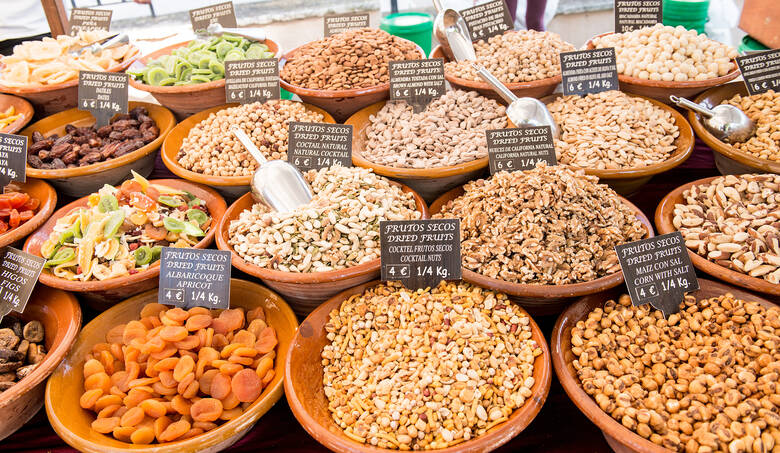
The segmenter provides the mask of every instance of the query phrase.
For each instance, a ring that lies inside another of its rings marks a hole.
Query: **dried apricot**
[[[100,411],[105,408],[109,406],[115,405],[119,406],[122,402],[122,399],[115,395],[105,394],[99,398],[95,403],[91,409],[95,411]]]
[[[264,387],[268,385],[273,379],[275,375],[275,370],[271,369],[266,374],[262,379],[262,383]]]
[[[172,422],[170,418],[166,416],[164,416],[155,420],[154,424],[154,428],[155,436],[159,442],[160,440],[161,435],[165,430]]]
[[[228,376],[220,373],[215,376],[214,377],[211,382],[210,389],[210,393],[212,397],[221,400],[229,394],[231,390],[231,378]]]
[[[247,321],[251,323],[253,321],[257,319],[264,320],[265,322],[266,318],[263,307],[257,307],[255,308],[250,310],[246,313],[246,317]]]
[[[231,382],[231,387],[233,392],[240,402],[253,402],[260,396],[263,388],[261,378],[252,369],[243,369],[234,375]]]
[[[89,409],[93,408],[97,401],[103,394],[103,390],[99,388],[95,388],[97,389],[88,390],[84,392],[80,398],[80,406],[85,409]]]
[[[121,406],[118,404],[107,406],[100,410],[97,415],[97,418],[107,418],[113,416],[118,410]]]
[[[141,402],[138,407],[143,410],[145,414],[151,417],[156,418],[164,416],[167,412],[165,405],[161,402],[156,400],[148,399]]]
[[[259,363],[256,369],[256,375],[260,378],[264,377],[267,372],[273,368],[273,360],[265,356]]]
[[[239,330],[234,336],[233,343],[243,344],[241,345],[252,347],[256,341],[256,337],[253,333],[246,330]]]
[[[209,431],[218,427],[218,425],[214,423],[210,422],[204,422],[194,421],[192,424],[192,428],[202,429],[204,432]]]
[[[123,337],[122,342],[126,345],[130,345],[133,340],[145,340],[148,329],[139,321],[129,321],[125,326],[123,333]]]
[[[128,410],[121,418],[120,423],[121,426],[135,426],[143,420],[145,416],[145,411],[140,407],[133,407]]]
[[[203,434],[204,430],[197,428],[192,428],[180,437],[179,436],[178,440],[183,440],[187,439]]]
[[[188,331],[194,331],[204,329],[211,326],[213,318],[207,314],[197,314],[199,315],[190,316],[190,318],[186,320],[185,326]]]
[[[120,324],[115,326],[109,330],[106,334],[106,342],[113,344],[116,343],[123,343],[123,333],[124,335],[125,324]]]
[[[183,324],[190,316],[189,312],[179,307],[175,307],[170,309],[165,312],[165,316],[181,324]]]
[[[179,360],[174,369],[173,372],[174,379],[180,382],[187,376],[192,374],[194,370],[195,366],[195,362],[192,357],[188,356],[184,356]]]
[[[197,315],[207,315],[211,318],[211,314],[210,312],[207,308],[203,307],[195,306],[197,307],[193,307],[188,310],[190,317],[190,318]]]
[[[123,442],[130,442],[131,436],[136,429],[134,426],[117,426],[112,432],[114,438]]]
[[[156,317],[162,312],[166,311],[168,308],[164,305],[157,303],[149,303],[142,308],[140,313],[140,317],[147,317],[152,316]]]
[[[277,338],[275,330],[270,326],[261,331],[257,341],[255,344],[255,349],[257,349],[260,354],[265,354],[272,351],[276,347],[277,343]]]
[[[219,418],[221,420],[228,421],[238,417],[244,412],[244,409],[240,407],[237,407],[232,409],[223,411]]]
[[[94,359],[91,359],[86,361],[83,368],[84,372],[84,377],[87,378],[97,373],[105,373],[105,369],[99,361]]]
[[[166,387],[172,388],[176,388],[178,386],[178,382],[174,379],[172,371],[168,370],[164,371],[161,371],[158,376],[160,380],[160,383]]]
[[[171,401],[171,404],[174,410],[180,414],[185,415],[190,414],[190,409],[191,403],[179,394],[176,394]]]
[[[173,342],[180,341],[187,337],[189,333],[185,327],[179,326],[166,326],[161,329],[159,334],[160,338],[168,342]]]
[[[183,419],[169,424],[167,428],[157,437],[160,442],[170,442],[175,440],[179,438],[189,431],[192,425],[187,421]]]
[[[173,346],[180,350],[187,350],[196,349],[200,344],[200,338],[196,335],[188,335],[185,339],[180,341],[174,342]]]
[[[107,434],[112,432],[115,428],[119,426],[120,421],[120,417],[110,417],[106,418],[99,418],[92,422],[91,426],[93,430],[103,434]]]
[[[207,395],[211,395],[211,385],[214,378],[216,376],[219,374],[219,371],[215,369],[211,369],[206,371],[205,371],[199,379],[199,383],[200,391]]]
[[[153,442],[155,438],[154,429],[149,427],[137,428],[130,437],[130,441],[134,444],[149,444]]]
[[[190,409],[190,413],[194,421],[209,422],[213,422],[219,418],[223,411],[223,406],[220,400],[213,398],[203,398],[193,404]]]
[[[236,395],[231,391],[226,397],[221,400],[222,401],[224,410],[229,410],[234,408],[240,405],[242,403],[238,399]]]

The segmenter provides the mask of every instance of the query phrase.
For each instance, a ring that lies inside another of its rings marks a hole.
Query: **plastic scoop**
[[[207,28],[208,34],[218,36],[226,33],[246,38],[255,41],[266,41],[266,33],[264,29],[260,28],[226,28],[218,23],[212,23]]]
[[[103,50],[115,47],[129,43],[129,35],[126,33],[119,33],[96,42],[92,44],[68,51],[71,56],[78,57],[85,50],[86,50],[98,56]]]
[[[299,170],[287,161],[281,160],[268,161],[243,130],[235,125],[231,130],[238,139],[260,165],[253,175],[251,181],[251,189],[254,200],[266,204],[272,209],[279,212],[288,212],[307,204],[312,200],[312,193],[309,185]]]
[[[756,125],[744,112],[737,107],[732,105],[726,104],[717,105],[711,109],[687,99],[672,95],[671,94],[670,99],[674,104],[698,113],[703,117],[702,124],[709,132],[719,140],[726,143],[737,143],[746,141],[755,134]]]
[[[506,111],[510,120],[517,126],[550,126],[553,137],[559,137],[560,131],[557,124],[544,103],[534,98],[525,97],[519,98],[491,73],[485,68],[475,63],[472,66],[480,77],[493,87],[492,88],[509,104]]]

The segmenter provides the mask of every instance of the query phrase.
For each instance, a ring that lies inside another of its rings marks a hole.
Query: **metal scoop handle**
[[[433,0],[433,3],[435,8],[437,12],[442,12],[444,9],[440,0]]]
[[[207,28],[207,32],[212,35],[220,35],[227,33],[243,37],[255,41],[265,41],[267,35],[264,29],[260,28],[226,28],[218,23],[212,23]]]
[[[250,153],[257,162],[261,165],[267,162],[267,161],[260,151],[254,144],[250,137],[238,126],[232,126],[231,131],[238,139],[242,144]]]
[[[499,80],[494,76],[486,68],[473,62],[472,67],[477,73],[486,83],[490,84],[493,88],[506,102],[510,104],[518,99],[516,95],[510,90]]]
[[[129,43],[129,35],[126,33],[119,33],[113,36],[84,47],[73,50],[69,52],[74,55],[80,55],[85,50],[87,50],[93,54],[100,54],[103,50],[120,46]]]
[[[702,115],[707,118],[711,118],[714,114],[711,110],[697,103],[691,101],[685,98],[682,98],[674,95],[670,95],[670,100],[676,105],[696,112]]]

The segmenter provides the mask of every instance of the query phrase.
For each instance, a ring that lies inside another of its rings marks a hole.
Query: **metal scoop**
[[[550,126],[553,137],[559,138],[560,134],[560,130],[545,104],[537,99],[525,97],[519,98],[485,68],[475,63],[472,66],[480,77],[493,87],[492,88],[509,104],[506,111],[509,118],[516,126]]]
[[[83,51],[86,50],[96,55],[100,55],[103,50],[115,47],[129,43],[129,35],[126,33],[118,33],[120,34],[113,35],[89,45],[77,48],[69,51],[69,54],[74,57],[80,56]]]
[[[707,130],[720,141],[727,143],[737,143],[746,141],[755,134],[756,125],[745,113],[735,106],[726,104],[718,105],[711,109],[687,99],[671,95],[670,100],[677,105],[698,113],[703,117],[702,123]]]
[[[434,33],[436,38],[440,44],[445,55],[450,59],[457,59],[460,61],[453,52],[452,44],[448,35],[448,28],[451,35],[456,29],[461,35],[455,39],[465,39],[471,49],[472,60],[476,58],[475,56],[468,29],[465,19],[456,10],[443,8],[440,0],[432,0],[437,11],[437,15],[434,21]]]
[[[226,33],[243,37],[255,41],[266,41],[266,33],[264,29],[260,28],[226,28],[218,23],[213,23],[208,26],[206,31],[211,35],[219,36]]]
[[[235,125],[231,130],[234,134],[260,165],[253,175],[251,181],[252,196],[255,201],[264,203],[277,212],[288,212],[307,204],[312,200],[312,193],[309,185],[299,170],[287,161],[281,160],[267,161],[245,132]]]

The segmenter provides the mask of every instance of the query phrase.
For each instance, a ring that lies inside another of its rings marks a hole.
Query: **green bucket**
[[[408,40],[414,42],[422,48],[426,56],[430,54],[432,45],[433,15],[420,12],[407,12],[391,14],[382,18],[380,25],[381,29],[391,34]]]
[[[663,23],[666,25],[668,21],[673,22],[696,23],[707,22],[710,0],[699,1],[664,0],[662,9],[663,17]]]
[[[750,36],[746,34],[743,38],[738,50],[740,54],[745,54],[746,52],[750,52],[768,50],[769,48],[764,45]]]

